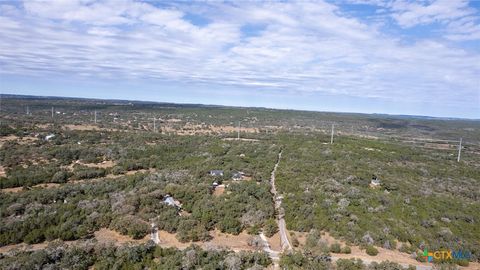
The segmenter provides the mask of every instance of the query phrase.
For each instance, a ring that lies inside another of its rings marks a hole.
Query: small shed
[[[56,134],[50,134],[46,136],[45,139],[47,141],[48,141],[56,136],[54,135]]]
[[[223,170],[212,170],[208,172],[210,173],[209,174],[212,176],[223,176],[224,174]]]
[[[176,208],[181,208],[181,203],[169,195],[166,195],[164,198],[163,202],[168,205],[171,206],[178,207]]]
[[[242,180],[244,177],[245,175],[246,174],[240,171],[237,172],[234,172],[232,175],[232,180],[237,181]]]
[[[370,187],[374,188],[379,187],[380,187],[381,183],[380,179],[379,179],[375,176],[373,176],[370,184]]]

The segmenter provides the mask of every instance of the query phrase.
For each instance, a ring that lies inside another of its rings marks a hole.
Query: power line
[[[460,162],[461,154],[462,142],[462,138],[460,138],[458,150],[457,162]]]
[[[334,124],[332,124],[331,133],[331,139],[330,144],[333,144],[334,128]]]

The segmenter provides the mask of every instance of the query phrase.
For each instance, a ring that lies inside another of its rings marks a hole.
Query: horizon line
[[[311,110],[306,109],[284,108],[279,108],[259,106],[251,106],[229,105],[216,104],[194,103],[183,102],[161,101],[155,101],[134,99],[106,98],[85,97],[71,96],[40,95],[18,94],[4,93],[0,93],[0,102],[2,96],[30,97],[47,98],[65,98],[85,100],[93,100],[116,101],[121,101],[150,103],[163,104],[186,105],[192,105],[190,106],[199,105],[209,107],[241,108],[248,109],[248,108],[257,109],[263,109],[285,111],[307,112],[326,113],[351,114],[367,115],[371,115],[390,116],[400,118],[404,117],[415,118],[428,118],[434,120],[459,120],[476,121],[480,121],[480,118],[455,117],[441,116],[418,115],[414,114],[400,114],[378,113],[375,112],[371,113],[360,112],[350,111],[333,111]]]

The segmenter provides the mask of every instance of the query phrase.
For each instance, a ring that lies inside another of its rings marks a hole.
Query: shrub
[[[149,226],[140,220],[135,217],[131,216],[122,216],[124,217],[119,217],[112,221],[110,225],[111,228],[123,235],[128,235],[135,239],[141,239],[150,232],[150,226]]]
[[[278,226],[275,220],[274,219],[270,219],[266,221],[264,227],[264,232],[267,237],[272,237],[278,230]]]
[[[11,127],[7,125],[2,123],[2,125],[0,125],[0,136],[6,136],[12,134],[13,134],[17,131]]]
[[[350,254],[351,252],[351,248],[348,246],[346,246],[342,248],[341,253]]]
[[[313,248],[317,246],[320,239],[320,233],[316,230],[311,230],[307,236],[306,241],[306,247],[311,248]]]
[[[67,182],[67,180],[69,176],[68,172],[61,170],[63,171],[59,171],[54,174],[51,181],[55,183],[63,183]]]
[[[373,262],[369,265],[368,269],[371,270],[376,270],[399,269],[406,269],[399,264],[395,262],[391,262],[387,260],[388,261],[383,261],[379,263],[377,262]]]
[[[412,249],[410,245],[405,243],[403,243],[399,249],[400,252],[408,253],[409,254],[413,252],[411,249]]]
[[[337,267],[337,270],[361,270],[365,269],[365,265],[363,264],[362,260],[358,259],[338,259],[336,263]]]
[[[456,261],[457,265],[464,267],[470,266],[469,265],[469,261],[464,259],[460,260],[458,260]]]
[[[42,242],[46,239],[45,238],[41,230],[37,229],[35,229],[33,230],[25,236],[24,241],[25,242],[28,244],[34,244]]]
[[[236,235],[238,235],[242,230],[243,229],[241,223],[235,218],[230,216],[226,216],[217,223],[217,227],[224,233],[228,233]]]
[[[294,247],[298,247],[299,245],[300,244],[298,239],[295,234],[292,234],[291,238],[292,242],[292,244]]]
[[[97,168],[79,167],[74,170],[74,175],[76,179],[88,179],[104,177],[106,174],[106,170],[102,168]]]
[[[260,229],[258,225],[255,225],[247,228],[247,233],[251,235],[258,235],[260,233]]]
[[[378,254],[378,250],[372,245],[368,245],[366,249],[366,253],[371,256],[376,256]]]
[[[286,269],[300,269],[300,267],[305,266],[308,262],[307,258],[301,253],[299,252],[295,252],[291,253],[282,253],[280,259],[280,267]]]
[[[115,166],[111,169],[111,173],[115,175],[117,175],[122,174],[126,172],[121,166]]]
[[[340,253],[341,251],[341,247],[339,243],[333,243],[330,247],[330,252],[335,253]]]
[[[129,229],[128,234],[129,235],[134,239],[140,239],[142,238],[150,232],[150,230],[149,226],[143,223],[137,223]]]

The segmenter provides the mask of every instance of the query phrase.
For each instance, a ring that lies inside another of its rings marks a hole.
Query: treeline
[[[282,254],[280,261],[280,268],[285,269],[297,270],[304,269],[327,270],[333,269],[340,270],[416,270],[415,266],[404,267],[398,263],[387,261],[383,261],[379,263],[375,262],[372,262],[368,265],[364,263],[359,259],[339,259],[333,263],[328,255],[317,256],[294,251],[293,253]],[[439,268],[442,269],[456,269],[448,265],[446,266],[451,268]]]
[[[151,242],[136,246],[123,246],[117,247],[95,243],[95,241],[84,241],[72,247],[62,243],[52,243],[45,249],[28,252],[19,252],[9,255],[1,255],[0,260],[0,268],[9,270],[18,269],[100,269],[157,269],[161,270],[180,269],[251,269],[263,269],[271,264],[271,260],[265,252],[242,252],[236,253],[225,250],[203,250],[197,246],[191,246],[184,250],[180,250],[172,248],[162,248]]]

